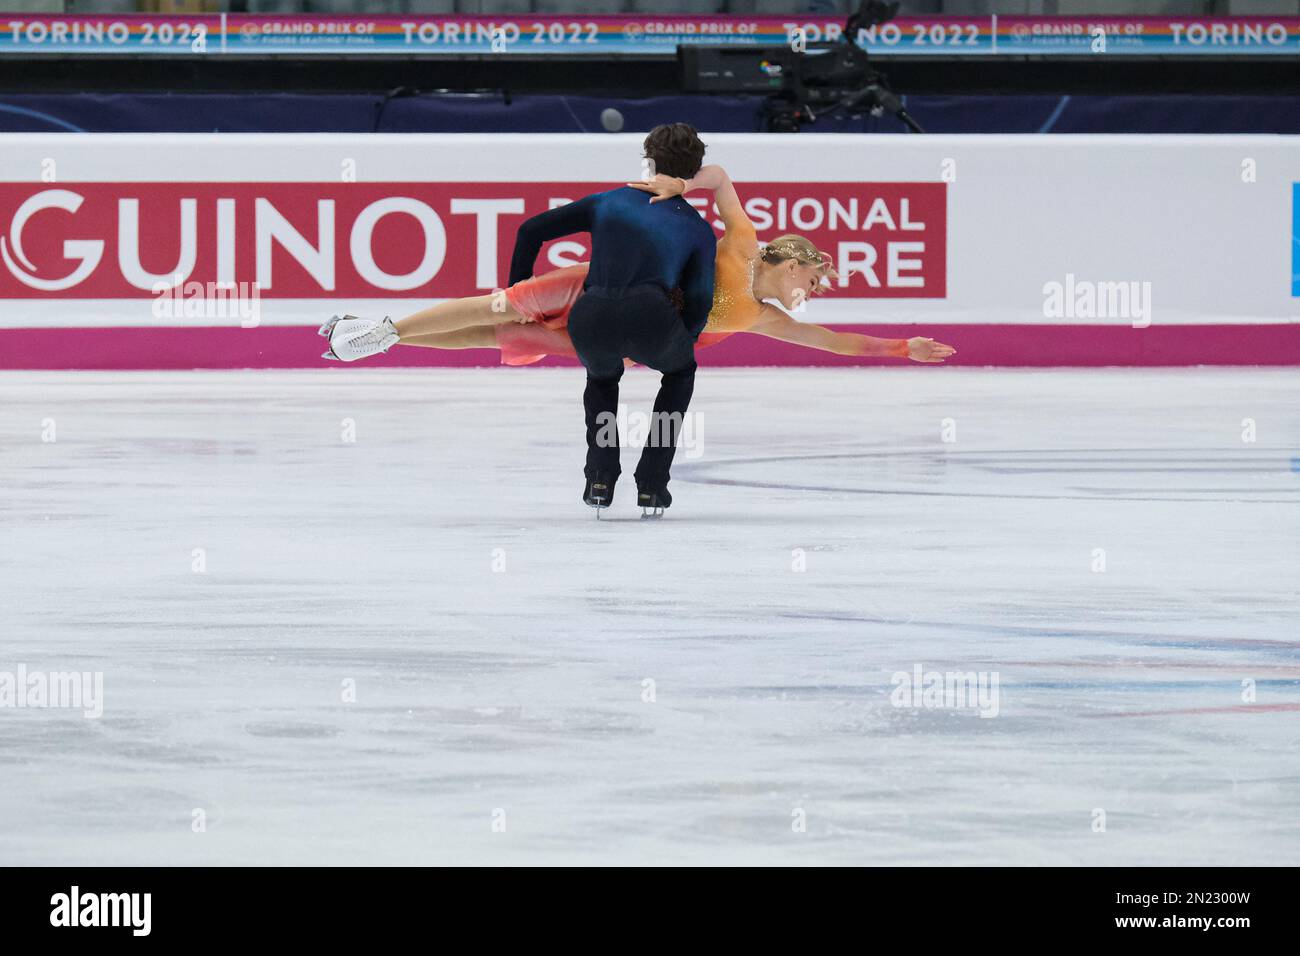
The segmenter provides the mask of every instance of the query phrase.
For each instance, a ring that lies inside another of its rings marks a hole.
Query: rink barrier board
[[[319,343],[300,344],[303,331],[337,311],[398,317],[439,299],[486,294],[506,276],[516,226],[529,215],[639,175],[640,135],[0,135],[0,368],[295,368],[316,365]],[[842,279],[795,317],[881,336],[928,335],[956,346],[962,365],[1300,365],[1300,138],[1277,136],[876,136],[708,134],[709,158],[726,163],[763,242],[785,231],[800,231],[834,256]],[[185,283],[215,289],[222,274],[260,291],[261,317],[244,330],[200,312],[159,317],[151,287],[153,269],[170,278],[175,263]],[[702,358],[704,364],[835,364],[852,361],[747,335]],[[544,248],[537,273],[585,257],[590,243],[581,234]],[[493,365],[492,357],[424,354],[384,359],[398,364]],[[1131,289],[1131,296],[1103,295],[1103,287]]]
[[[283,326],[249,330],[225,327],[184,328],[0,329],[0,370],[133,370],[278,369],[361,367],[479,367],[499,365],[498,353],[489,349],[447,351],[398,346],[387,353],[347,367],[320,357],[326,345],[313,328]],[[925,325],[838,325],[835,330],[895,338],[926,336],[954,346],[959,351],[946,365],[1022,367],[1057,367],[1300,366],[1300,325],[1260,326],[1225,325],[1153,326],[1144,329],[1110,326],[929,324]],[[844,367],[875,365],[916,366],[905,360],[842,356],[813,350],[751,334],[739,334],[696,353],[701,367],[787,366]],[[552,357],[529,367],[577,366],[574,359]]]

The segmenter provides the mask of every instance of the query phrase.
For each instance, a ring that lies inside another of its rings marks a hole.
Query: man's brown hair
[[[693,177],[701,167],[706,148],[694,127],[685,123],[672,123],[658,126],[651,130],[643,142],[644,154],[654,164],[652,172],[687,179]]]

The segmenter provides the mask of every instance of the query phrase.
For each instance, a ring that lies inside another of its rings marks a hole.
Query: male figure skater
[[[667,487],[679,432],[692,396],[695,372],[694,347],[712,307],[716,240],[711,227],[683,197],[652,203],[646,192],[624,187],[587,197],[534,216],[518,227],[509,278],[510,285],[528,278],[543,242],[573,233],[590,232],[592,239],[590,266],[583,293],[571,310],[567,326],[577,355],[588,372],[584,397],[587,445],[583,501],[598,509],[609,505],[621,470],[616,420],[619,386],[626,356],[663,374],[649,434],[635,473],[639,504],[647,515],[659,516],[672,500]],[[693,127],[679,122],[654,128],[644,140],[645,156],[653,162],[652,172],[689,179],[699,171],[706,150]],[[670,295],[678,287],[683,294],[680,313]]]

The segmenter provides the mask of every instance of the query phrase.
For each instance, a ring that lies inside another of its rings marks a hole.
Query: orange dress
[[[581,295],[589,267],[583,262],[519,282],[505,290],[505,296],[517,312],[531,320],[527,323],[509,322],[495,326],[495,335],[503,364],[512,365],[532,364],[550,355],[577,357],[566,327],[569,311]]]
[[[713,304],[704,329],[697,343],[697,347],[712,345],[724,340],[732,334],[750,329],[759,321],[765,308],[762,302],[755,298],[752,291],[757,254],[756,233],[751,223],[747,219],[728,223],[727,230],[717,247]]]
[[[518,312],[532,321],[525,323],[510,322],[495,326],[496,338],[504,365],[530,365],[549,355],[577,357],[566,329],[569,311],[581,294],[589,266],[584,263],[567,267],[517,283],[505,291],[506,297]],[[751,329],[759,320],[765,308],[752,294],[753,274],[757,257],[756,232],[748,219],[730,224],[717,246],[713,304],[704,329],[697,342],[697,348],[717,344],[735,333]]]

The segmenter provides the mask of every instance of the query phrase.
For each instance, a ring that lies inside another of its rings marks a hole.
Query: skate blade
[[[660,507],[643,507],[641,520],[650,520],[659,519],[664,516],[664,508]]]

